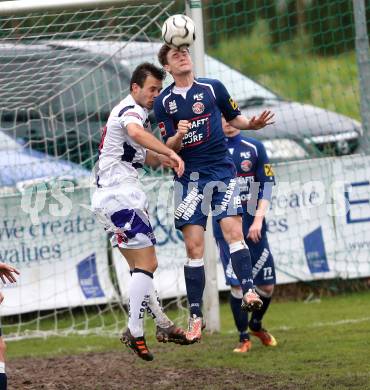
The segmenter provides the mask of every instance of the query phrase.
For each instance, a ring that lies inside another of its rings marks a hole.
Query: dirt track
[[[243,371],[227,368],[173,368],[166,367],[160,368],[152,363],[140,361],[124,349],[122,352],[89,353],[77,355],[43,359],[39,358],[25,358],[11,360],[7,365],[9,385],[9,390],[15,389],[19,390],[40,389],[54,390],[75,389],[81,390],[90,389],[108,390],[113,389],[187,389],[249,389],[266,390],[279,389],[273,376],[254,375]],[[291,387],[284,385],[284,389],[297,389],[293,382]],[[238,378],[237,384],[233,378]]]

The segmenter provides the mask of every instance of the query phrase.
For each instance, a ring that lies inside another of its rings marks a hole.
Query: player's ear
[[[133,83],[132,86],[132,90],[135,94],[137,92],[140,87],[137,83]]]
[[[164,68],[168,73],[172,73],[170,71],[170,67],[167,63],[166,65],[165,63]]]

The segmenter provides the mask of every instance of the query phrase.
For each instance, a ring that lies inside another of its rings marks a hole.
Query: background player
[[[263,303],[261,310],[253,312],[249,325],[252,335],[258,336],[265,346],[276,346],[277,342],[273,336],[262,327],[262,319],[269,306],[276,281],[274,262],[269,246],[266,229],[265,215],[271,198],[272,187],[275,182],[274,175],[264,147],[260,141],[247,137],[242,137],[239,129],[231,126],[223,117],[222,121],[224,132],[227,137],[227,146],[236,167],[243,211],[243,229],[245,240],[250,250],[254,283]],[[241,310],[242,291],[239,282],[234,273],[230,259],[229,247],[215,218],[213,218],[213,232],[220,252],[220,256],[225,272],[226,283],[231,286],[230,304],[236,326],[240,334],[239,339],[240,343],[233,352],[247,352],[252,348],[248,331],[248,313]]]
[[[5,369],[5,354],[6,346],[5,342],[2,337],[2,332],[0,327],[0,390],[7,390],[7,377]],[[0,277],[4,285],[6,282],[15,283],[16,281],[15,274],[19,275],[19,271],[13,267],[5,263],[0,262]],[[0,291],[0,305],[4,299],[4,295]]]
[[[148,350],[144,336],[143,321],[145,312],[149,309],[157,323],[157,334],[159,341],[186,341],[185,332],[173,325],[159,306],[153,283],[153,274],[157,267],[157,260],[154,248],[155,239],[147,212],[148,201],[139,181],[137,169],[145,163],[153,165],[161,164],[174,168],[177,175],[182,176],[184,169],[184,163],[180,157],[150,133],[150,123],[148,119],[148,110],[152,108],[154,100],[160,93],[165,72],[151,64],[145,63],[138,66],[133,73],[130,84],[130,94],[113,109],[110,115],[102,137],[96,180],[97,188],[92,198],[92,207],[98,218],[105,226],[106,230],[114,234],[114,241],[129,264],[132,275],[129,287],[129,315],[128,328],[123,334],[121,340],[144,360],[152,360],[153,356]]]
[[[252,271],[249,252],[243,238],[242,227],[239,191],[236,185],[234,164],[227,150],[221,123],[221,113],[235,126],[242,129],[258,129],[270,124],[273,114],[266,110],[257,118],[248,119],[241,114],[237,106],[222,83],[213,79],[195,79],[188,49],[175,50],[164,44],[158,54],[159,61],[172,76],[175,82],[164,90],[156,100],[154,107],[157,120],[164,140],[169,147],[179,153],[186,163],[186,169],[182,178],[175,178],[175,226],[182,231],[186,247],[188,259],[184,270],[190,314],[189,327],[187,334],[188,340],[195,341],[200,339],[203,324],[201,306],[205,281],[203,255],[204,251],[204,233],[210,206],[217,214],[216,219],[220,224],[224,236],[229,246],[232,264],[243,291],[243,303],[248,310],[260,309],[262,302],[253,289]]]

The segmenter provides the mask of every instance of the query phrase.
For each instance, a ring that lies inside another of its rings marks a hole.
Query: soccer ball
[[[169,17],[164,23],[162,29],[162,37],[165,43],[172,48],[177,49],[184,47],[188,47],[194,42],[195,38],[195,25],[191,18],[185,15],[177,14]]]

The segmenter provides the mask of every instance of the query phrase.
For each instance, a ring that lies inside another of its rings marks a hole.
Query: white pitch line
[[[339,321],[329,322],[315,322],[308,326],[297,327],[283,326],[273,328],[269,328],[269,330],[274,331],[286,331],[302,329],[308,329],[324,327],[331,327],[341,325],[351,324],[355,324],[369,321],[370,323],[370,317],[366,317],[362,318],[352,319],[337,320]],[[236,330],[231,330],[233,331],[228,331],[225,333],[230,334],[234,334]]]
[[[369,321],[370,323],[370,317],[362,317],[364,318],[351,319],[347,319],[330,322],[315,322],[308,326],[298,327],[281,326],[281,327],[274,328],[274,330],[281,330],[285,331],[304,328],[305,329],[316,328],[325,327],[329,327],[341,325],[352,324],[360,323]]]

